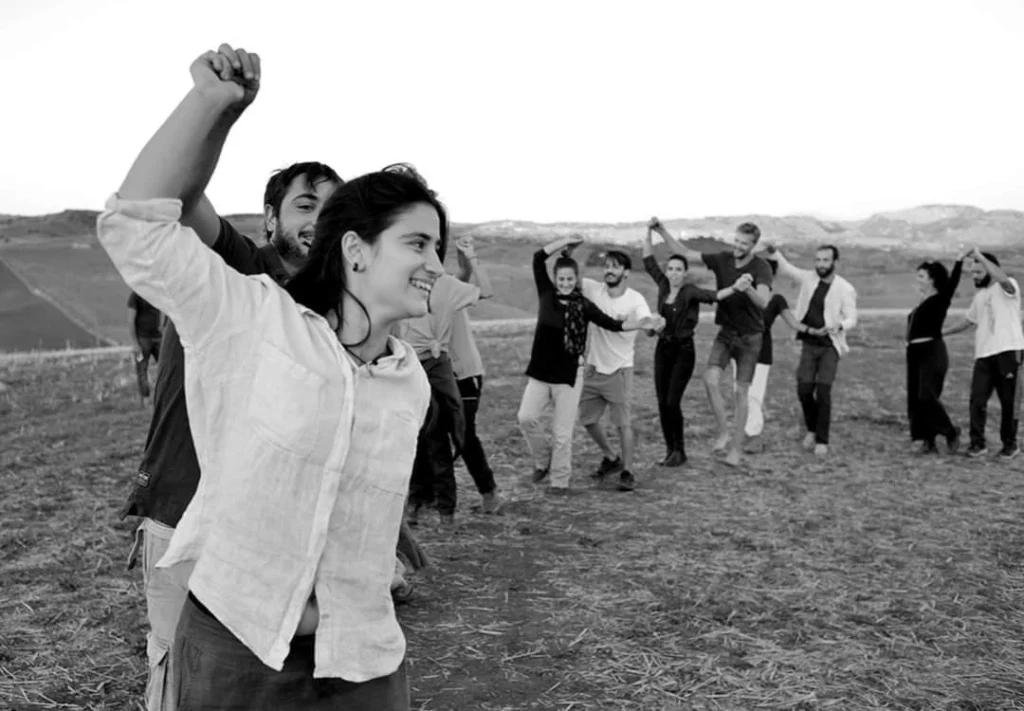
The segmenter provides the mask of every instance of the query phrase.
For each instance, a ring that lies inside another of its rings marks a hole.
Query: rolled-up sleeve
[[[97,219],[97,237],[129,288],[168,316],[174,323],[184,345],[195,347],[216,336],[228,335],[250,327],[269,286],[258,279],[244,276],[229,268],[220,257],[204,245],[194,231],[180,223],[182,203],[177,199],[122,200],[115,194],[108,199],[104,211]]]

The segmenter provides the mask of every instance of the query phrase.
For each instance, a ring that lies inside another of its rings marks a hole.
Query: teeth
[[[415,287],[429,294],[431,292],[433,284],[427,281],[418,279],[412,279],[411,284]]]

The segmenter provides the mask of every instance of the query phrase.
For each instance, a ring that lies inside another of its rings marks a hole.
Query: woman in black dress
[[[906,334],[907,394],[911,439],[917,451],[925,454],[937,452],[936,436],[945,436],[950,453],[957,452],[960,442],[960,428],[954,425],[940,400],[949,363],[947,349],[942,336],[942,327],[959,283],[962,270],[962,260],[957,260],[951,274],[940,262],[926,261],[919,265],[917,271],[917,284],[922,300],[909,314]]]
[[[658,287],[657,312],[665,322],[659,330],[655,353],[655,385],[658,401],[659,415],[667,450],[666,457],[658,463],[663,466],[678,467],[687,461],[684,439],[684,419],[681,409],[681,401],[694,370],[695,364],[694,330],[698,324],[700,303],[713,303],[733,293],[733,286],[717,292],[684,283],[688,268],[687,260],[680,254],[669,255],[663,272],[653,255],[652,231],[648,228],[643,247],[643,265]]]

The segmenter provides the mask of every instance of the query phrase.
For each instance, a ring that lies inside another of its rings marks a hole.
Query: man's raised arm
[[[260,56],[223,44],[217,52],[206,52],[193,62],[190,69],[195,85],[139,153],[119,191],[119,197],[128,200],[159,198],[180,199],[183,204],[181,223],[193,228],[205,244],[212,245],[217,239],[220,229],[219,218],[204,193],[215,168],[229,131],[245,109],[254,99],[259,89],[260,73]]]

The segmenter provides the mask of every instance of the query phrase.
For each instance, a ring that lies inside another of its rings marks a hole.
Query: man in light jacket
[[[820,456],[826,456],[828,452],[831,417],[832,387],[837,371],[840,358],[850,352],[845,334],[857,324],[856,289],[845,279],[836,273],[840,253],[835,246],[825,245],[816,250],[814,271],[801,269],[793,265],[775,247],[768,247],[766,257],[778,264],[778,277],[792,279],[800,288],[793,314],[801,324],[796,338],[802,341],[802,351],[797,373],[797,390],[803,413],[806,431],[802,446]]]

